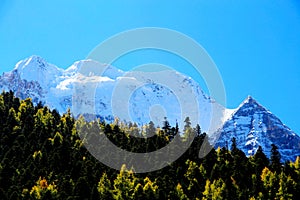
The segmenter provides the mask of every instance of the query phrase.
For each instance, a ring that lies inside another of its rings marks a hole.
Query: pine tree
[[[194,133],[192,128],[190,127],[186,127],[184,131],[183,140],[183,141],[188,142],[192,142],[192,141],[194,138]]]
[[[178,185],[176,187],[176,195],[178,200],[188,200],[189,199],[185,193],[184,192],[180,183],[178,183]]]
[[[281,156],[276,145],[274,144],[272,144],[271,147],[272,147],[271,152],[271,161],[270,159],[271,163],[270,168],[275,172],[280,173],[282,166],[280,160],[281,160]]]
[[[165,134],[168,135],[171,128],[171,127],[168,120],[167,121],[167,117],[164,117],[164,120],[162,129],[163,129]]]
[[[125,165],[123,165],[117,177],[114,181],[113,188],[113,198],[119,200],[125,200],[130,199],[133,197],[134,191],[138,183],[136,178],[131,170],[127,170]]]
[[[263,184],[260,178],[261,173],[264,168],[269,166],[269,161],[265,154],[264,154],[261,146],[259,146],[258,149],[253,157],[250,158],[253,166],[254,172],[254,174],[252,174],[252,187],[251,194],[254,196],[258,196],[259,192],[262,192],[263,190]]]
[[[261,177],[262,183],[263,181],[264,190],[263,194],[265,199],[275,199],[277,191],[278,191],[279,185],[279,181],[278,176],[276,172],[273,172],[266,167],[265,167],[262,172]]]
[[[184,121],[185,122],[184,129],[183,131],[186,132],[188,128],[189,130],[191,127],[191,122],[189,117],[186,117]]]
[[[147,137],[155,135],[156,131],[156,129],[154,124],[151,120],[146,128],[146,135]]]
[[[295,177],[294,175],[293,177],[296,183],[296,189],[294,197],[296,199],[300,199],[300,156],[297,156],[296,160],[295,161],[292,165],[295,173]]]
[[[144,194],[143,187],[141,183],[139,183],[135,186],[132,198],[134,200],[138,200],[146,198],[144,196]]]
[[[289,176],[287,177],[282,171],[281,174],[279,176],[279,188],[277,193],[276,194],[276,199],[284,200],[291,199],[291,200],[294,199],[293,196],[294,192],[295,194],[296,185],[295,181]]]
[[[199,167],[195,162],[188,160],[187,159],[186,164],[188,167],[184,176],[187,180],[187,186],[186,188],[187,194],[190,198],[195,199],[198,192],[202,190],[200,183],[203,181],[204,183],[204,181],[201,176]]]
[[[157,192],[158,186],[147,177],[144,180],[144,186],[143,188],[144,198],[151,200],[158,199],[158,195]]]
[[[253,162],[255,170],[256,175],[259,175],[262,171],[263,169],[269,165],[269,161],[265,154],[264,154],[261,146],[259,146],[258,149],[255,154],[253,158]]]
[[[99,195],[101,199],[111,199],[112,197],[112,189],[111,182],[108,177],[106,173],[104,172],[98,184],[97,190],[98,188]]]
[[[196,135],[196,137],[200,137],[201,135],[201,128],[199,124],[197,124],[194,131]]]
[[[206,182],[205,191],[203,192],[203,196],[202,200],[219,200],[226,199],[227,193],[226,195],[226,190],[227,190],[225,182],[221,179],[217,179],[219,180],[214,180],[212,184],[208,179]]]
[[[232,154],[236,153],[237,149],[238,150],[236,142],[236,138],[234,136],[231,140],[232,144],[231,146],[231,150]]]

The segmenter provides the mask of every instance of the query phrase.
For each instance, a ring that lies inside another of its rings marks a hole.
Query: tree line
[[[117,120],[112,123],[97,121],[104,133],[115,145],[132,152],[150,152],[161,148],[170,143],[175,137],[179,137],[182,142],[187,142],[191,135],[195,137],[187,151],[180,158],[163,169],[152,172],[138,174],[130,167],[123,165],[120,170],[111,169],[95,159],[87,150],[84,145],[84,139],[79,137],[76,126],[88,125],[96,122],[86,122],[83,117],[75,120],[70,111],[62,115],[41,104],[34,105],[30,99],[21,100],[14,97],[13,92],[3,92],[0,96],[0,199],[118,199],[247,199],[300,199],[300,158],[298,157],[295,162],[289,161],[284,163],[280,163],[280,155],[276,146],[272,145],[271,157],[267,158],[260,146],[255,155],[248,157],[236,146],[235,138],[232,138],[232,144],[229,149],[224,147],[211,150],[205,158],[199,158],[198,154],[201,146],[206,140],[206,134],[201,132],[200,126],[192,127],[188,118],[185,121],[185,126],[183,133],[179,134],[178,126],[173,127],[165,120],[162,128],[156,127],[152,122],[140,128],[134,123],[124,123]],[[150,138],[145,136],[152,134]]]

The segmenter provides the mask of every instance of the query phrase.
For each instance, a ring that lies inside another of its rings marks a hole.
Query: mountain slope
[[[199,123],[203,132],[207,132],[213,142],[217,141],[216,146],[228,146],[232,137],[236,137],[238,146],[248,155],[253,155],[261,145],[269,157],[272,142],[279,147],[283,160],[294,159],[296,155],[300,155],[300,137],[282,123],[278,118],[258,103],[250,96],[236,109],[227,109],[216,102],[204,93],[199,85],[189,77],[174,71],[168,71],[149,73],[133,71],[129,72],[124,72],[114,67],[91,60],[84,60],[78,61],[65,70],[49,63],[44,59],[38,56],[32,56],[17,63],[14,69],[0,76],[0,90],[12,90],[20,99],[31,97],[34,103],[42,102],[51,108],[56,109],[61,113],[66,112],[69,107],[75,116],[82,114],[86,116],[98,115],[111,122],[115,116],[125,121],[134,121],[141,125],[146,124],[151,120],[156,124],[160,126],[166,115],[171,125],[175,125],[177,120],[182,130],[185,117],[189,116],[193,125]]]
[[[270,157],[271,144],[275,144],[279,149],[282,156],[282,160],[295,160],[296,156],[300,154],[300,137],[297,135],[289,128],[285,125],[273,114],[261,105],[255,100],[249,96],[236,110],[232,115],[231,118],[226,121],[223,126],[217,133],[221,135],[215,146],[225,147],[231,145],[231,138],[235,137],[236,139],[238,148],[242,150],[249,156],[254,155],[259,146],[261,146],[268,157]]]
[[[0,78],[0,89],[5,90],[11,90],[16,93],[16,96],[23,99],[29,97],[33,98],[34,103],[41,101],[51,108],[56,109],[61,113],[65,113],[69,107],[76,116],[80,114],[101,116],[110,122],[116,116],[122,120],[129,121],[134,121],[141,125],[148,123],[151,119],[156,125],[161,125],[166,115],[171,125],[175,125],[177,120],[182,129],[185,117],[189,116],[191,120],[192,124],[200,123],[204,132],[212,133],[221,127],[230,111],[225,108],[206,95],[198,84],[190,78],[172,70],[167,70],[160,72],[147,73],[140,71],[124,72],[114,67],[91,60],[84,60],[78,61],[65,70],[48,63],[42,58],[38,56],[32,56],[17,63],[16,67],[10,72],[4,73]]]

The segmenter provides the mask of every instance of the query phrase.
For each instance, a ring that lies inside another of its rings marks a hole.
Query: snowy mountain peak
[[[58,68],[54,65],[49,63],[43,58],[39,56],[35,55],[33,55],[17,63],[14,69],[14,71],[15,71],[19,74],[20,78],[29,81],[37,81],[41,86],[45,87],[49,86],[50,83],[51,85],[51,81],[55,79],[55,77],[60,75],[61,74],[63,70]]]
[[[114,116],[118,116],[121,120],[128,119],[136,122],[140,125],[148,123],[152,119],[158,126],[166,115],[171,126],[177,121],[182,122],[186,116],[190,117],[192,125],[199,123],[203,132],[207,133],[213,139],[218,139],[216,146],[230,146],[231,139],[235,137],[239,148],[250,156],[254,154],[260,145],[269,157],[270,155],[271,144],[275,144],[279,149],[283,160],[294,160],[296,156],[300,154],[300,137],[280,121],[277,117],[256,101],[253,97],[249,96],[243,101],[237,109],[228,109],[219,104],[205,94],[197,82],[186,76],[174,71],[166,71],[163,75],[154,73],[149,75],[138,71],[125,72],[110,65],[104,64],[91,60],[85,60],[77,61],[65,70],[57,67],[39,56],[34,55],[17,63],[15,68],[10,72],[4,73],[0,78],[0,90],[13,91],[17,97],[23,99],[31,97],[34,103],[43,102],[52,109],[56,109],[61,113],[65,113],[69,107],[76,114],[76,107],[83,115],[96,113],[108,121],[112,121]],[[180,103],[184,101],[185,109],[181,109]]]
[[[281,120],[261,105],[254,99],[249,95],[243,102],[235,111],[229,119],[225,122],[223,126],[218,132],[221,136],[215,146],[225,147],[231,144],[231,140],[234,136],[237,142],[237,146],[246,153],[246,155],[250,156],[255,154],[259,146],[263,146],[262,147],[267,156],[270,156],[271,144],[275,144],[279,149],[282,156],[282,160],[295,160],[296,156],[300,154],[300,137],[297,135],[289,128],[281,122]]]
[[[20,72],[27,69],[28,68],[30,68],[42,70],[46,70],[48,65],[48,64],[45,59],[39,56],[35,55],[31,56],[30,57],[20,61],[20,63],[19,61],[15,67],[15,69],[19,71]]]
[[[235,111],[233,115],[238,116],[248,116],[252,115],[257,112],[270,112],[253,98],[254,97],[248,96],[239,106]]]
[[[241,105],[243,106],[244,105],[250,105],[254,108],[255,107],[259,107],[265,109],[260,103],[251,96],[249,96],[251,95],[247,96],[247,98],[243,101]]]
[[[255,104],[256,101],[252,96],[248,95],[246,99],[245,98],[244,103],[253,103],[254,102]]]

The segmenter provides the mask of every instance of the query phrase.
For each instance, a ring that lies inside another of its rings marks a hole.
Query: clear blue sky
[[[62,1],[54,0],[50,1],[30,0],[2,0],[0,4],[0,72],[12,70],[16,62],[33,54],[42,56],[49,62],[65,68],[69,66],[75,61],[85,58],[94,47],[107,38],[122,31],[146,26],[170,28],[181,32],[193,38],[204,47],[217,65],[222,76],[226,89],[228,107],[236,108],[248,95],[252,96],[277,116],[294,131],[300,134],[300,12],[300,4],[298,0],[266,1],[262,0],[240,1],[191,0],[187,1],[165,0],[142,0],[114,1],[68,0]],[[161,57],[154,54],[146,56],[133,56],[129,59],[123,59],[123,62],[115,62],[116,66],[123,69],[128,69],[137,63],[160,61]],[[193,77],[193,71],[186,71],[187,74]],[[185,71],[179,67],[179,71]]]

